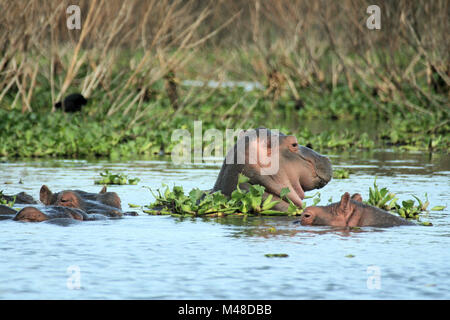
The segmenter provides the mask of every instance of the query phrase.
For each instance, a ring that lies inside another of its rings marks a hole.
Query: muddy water
[[[363,228],[358,231],[346,232],[326,227],[306,227],[295,225],[291,218],[262,218],[209,220],[195,219],[180,220],[171,217],[142,215],[123,219],[66,224],[48,223],[23,223],[6,220],[0,221],[0,299],[285,299],[450,299],[450,157],[446,155],[428,155],[382,151],[370,153],[355,153],[330,155],[335,168],[344,167],[352,171],[349,179],[332,181],[320,191],[323,205],[331,198],[336,202],[344,191],[359,192],[366,198],[376,176],[379,187],[386,186],[403,200],[411,199],[413,194],[423,199],[426,192],[431,205],[447,205],[446,210],[438,212],[431,211],[423,220],[433,222],[433,227],[420,226],[387,228]],[[195,187],[211,189],[219,170],[216,163],[187,166],[175,166],[165,159],[155,161],[99,162],[63,160],[0,163],[0,188],[7,194],[25,191],[37,198],[40,185],[47,184],[52,190],[81,189],[93,192],[101,189],[93,183],[99,172],[107,168],[141,178],[137,186],[111,186],[109,190],[117,192],[122,199],[124,209],[128,209],[128,203],[146,205],[154,199],[145,187],[158,188],[162,183],[182,185],[187,191]],[[269,258],[264,255],[272,253],[286,253],[288,258]]]

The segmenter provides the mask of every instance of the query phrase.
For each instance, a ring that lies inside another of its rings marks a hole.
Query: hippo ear
[[[352,211],[353,207],[352,203],[350,201],[350,196],[348,192],[346,192],[343,196],[342,194],[341,200],[339,204],[339,212],[342,213],[347,214]]]
[[[362,202],[363,200],[362,201],[362,196],[358,193],[356,193],[352,195],[351,200],[353,200],[358,202]]]
[[[43,185],[40,190],[40,200],[43,204],[48,205],[50,205],[53,194],[50,190],[46,185]]]
[[[106,193],[107,191],[107,187],[108,186],[104,185],[99,193],[100,194]]]
[[[351,200],[350,202],[350,196],[348,192],[346,192],[342,197],[337,209],[337,216],[344,220],[345,224],[348,225],[351,219],[356,207],[355,202],[354,204]]]

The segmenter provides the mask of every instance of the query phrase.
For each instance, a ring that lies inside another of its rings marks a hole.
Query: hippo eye
[[[312,216],[310,214],[306,213],[305,213],[302,215],[306,218],[310,218]]]
[[[292,147],[294,147],[294,148],[298,146],[298,143],[294,143],[293,142]]]
[[[64,203],[65,202],[69,202],[69,200],[67,199],[61,199],[60,201]]]

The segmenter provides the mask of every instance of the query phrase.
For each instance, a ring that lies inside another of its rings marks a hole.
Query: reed
[[[236,0],[223,1],[177,0],[132,0],[125,2],[117,0],[41,1],[37,0],[23,1],[0,0],[0,106],[8,110],[18,109],[24,112],[55,111],[53,105],[70,91],[78,91],[89,98],[94,98],[99,106],[94,112],[110,116],[117,113],[134,114],[133,124],[150,111],[153,104],[147,100],[150,93],[169,97],[173,109],[183,112],[192,99],[192,91],[179,87],[179,79],[254,80],[262,82],[267,88],[260,98],[269,100],[273,109],[280,99],[291,99],[300,105],[303,98],[302,90],[329,93],[344,85],[351,92],[362,91],[377,113],[395,112],[404,116],[409,113],[448,117],[450,74],[448,24],[449,2],[445,0],[425,1],[378,1],[381,11],[381,30],[368,30],[365,25],[368,15],[365,10],[371,3],[365,0],[320,1]],[[82,13],[82,29],[68,31],[66,8],[73,3],[79,5]]]

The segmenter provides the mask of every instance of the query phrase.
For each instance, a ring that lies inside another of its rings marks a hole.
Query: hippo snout
[[[316,188],[321,188],[327,184],[332,178],[333,171],[331,162],[329,158],[318,153],[311,149],[307,147],[301,146],[299,149],[299,153],[300,157],[301,157],[312,165],[314,173],[320,180],[315,182]]]
[[[328,157],[322,156],[316,162],[316,172],[318,176],[320,179],[319,183],[318,183],[320,187],[321,188],[327,184],[332,178],[333,174],[332,166],[331,162]]]

